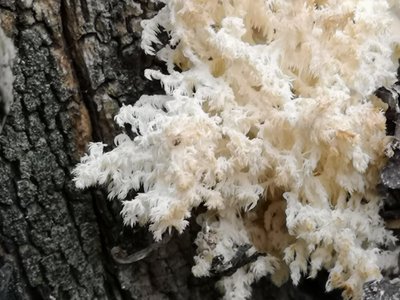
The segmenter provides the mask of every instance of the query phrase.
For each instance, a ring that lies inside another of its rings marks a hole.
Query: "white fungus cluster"
[[[267,253],[219,283],[228,299],[248,297],[251,293],[250,284],[270,272],[275,283],[280,284],[290,278],[296,285],[302,276],[315,277],[319,270],[325,269],[330,273],[326,289],[342,288],[344,297],[360,299],[363,282],[381,278],[378,246],[393,244],[394,238],[386,229],[378,213],[382,201],[376,190],[380,170],[384,165],[391,138],[385,135],[385,104],[374,96],[374,90],[394,84],[399,55],[400,9],[397,0],[164,0],[165,5],[153,19],[143,21],[142,47],[148,54],[157,55],[167,65],[167,72],[146,69],[146,78],[160,80],[167,95],[142,96],[134,106],[123,106],[116,118],[118,125],[130,124],[137,135],[133,140],[123,133],[115,138],[115,150],[104,153],[102,143],[91,144],[89,152],[75,170],[76,185],[81,188],[106,183],[110,197],[123,200],[122,214],[127,225],[148,225],[156,240],[161,239],[163,233],[173,227],[181,233],[187,225],[192,209],[204,204],[208,211],[197,218],[202,228],[197,238],[198,254],[195,258],[194,275],[208,276],[214,258],[218,257],[227,263],[234,255],[238,246],[249,244],[253,246],[249,251]],[[162,29],[170,36],[169,45],[162,45],[157,36]],[[133,199],[126,199],[128,191],[144,190]],[[160,44],[161,50],[154,50],[154,44]]]

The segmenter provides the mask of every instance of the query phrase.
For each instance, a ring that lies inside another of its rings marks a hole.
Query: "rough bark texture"
[[[159,84],[148,82],[142,76],[144,68],[157,66],[158,62],[144,55],[140,48],[140,21],[153,15],[158,8],[149,0],[0,0],[0,18],[5,31],[14,41],[19,54],[14,69],[15,79],[14,89],[15,101],[0,139],[0,299],[215,299],[219,296],[213,285],[216,279],[195,279],[190,272],[194,251],[192,243],[196,233],[195,223],[181,236],[174,235],[169,242],[156,247],[145,259],[129,264],[117,264],[110,253],[113,248],[128,254],[144,249],[153,243],[151,236],[145,229],[124,228],[119,214],[120,206],[118,202],[109,202],[99,190],[77,191],[72,184],[70,172],[84,152],[89,141],[96,140],[111,144],[116,131],[112,118],[122,103],[133,103],[143,93],[152,94],[160,90]],[[324,281],[303,282],[298,290],[289,283],[280,289],[274,287],[265,279],[255,286],[254,299],[338,299],[338,293],[323,295]]]
[[[364,287],[364,300],[395,300],[400,299],[400,279],[389,280],[385,279],[380,281],[366,283]]]
[[[199,283],[190,276],[192,250],[190,232],[171,240],[167,246],[156,249],[146,259],[130,265],[120,265],[114,262],[110,254],[111,247],[118,246],[130,252],[144,248],[153,242],[147,231],[123,228],[119,213],[120,208],[118,202],[108,202],[100,191],[76,191],[71,181],[70,171],[84,151],[89,140],[100,140],[110,143],[116,131],[112,119],[121,103],[133,102],[145,91],[150,93],[159,88],[156,84],[148,83],[142,77],[144,68],[156,63],[139,51],[140,35],[140,20],[151,16],[157,8],[150,1],[110,0],[34,0],[0,0],[0,17],[6,33],[13,39],[18,50],[18,58],[15,64],[15,101],[0,140],[0,299],[175,299],[202,298],[216,292],[203,283]]]

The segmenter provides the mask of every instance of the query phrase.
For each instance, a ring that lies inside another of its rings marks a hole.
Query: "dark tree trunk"
[[[189,299],[214,298],[213,286],[192,278],[190,271],[193,253],[191,235],[189,231],[152,252],[147,258],[133,264],[121,265],[115,262],[109,252],[116,245],[129,253],[148,247],[152,242],[151,235],[144,229],[123,228],[119,212],[119,202],[108,202],[100,191],[81,192],[75,189],[71,180],[71,170],[85,152],[86,146],[90,141],[104,141],[110,145],[117,129],[113,124],[113,117],[122,103],[133,103],[142,93],[151,93],[160,89],[157,83],[148,83],[142,76],[144,68],[158,64],[140,50],[140,21],[153,15],[157,8],[149,1],[115,0],[0,0],[0,17],[4,30],[14,41],[19,54],[14,68],[15,80],[14,89],[15,101],[0,140],[0,299]]]

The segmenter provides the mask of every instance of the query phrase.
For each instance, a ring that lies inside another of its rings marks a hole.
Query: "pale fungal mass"
[[[362,284],[382,277],[379,259],[383,254],[379,247],[392,245],[395,239],[378,214],[382,202],[376,188],[379,181],[379,173],[391,152],[391,138],[385,134],[385,104],[373,94],[381,86],[389,87],[395,82],[400,50],[400,8],[397,0],[294,0],[164,0],[165,5],[153,19],[143,21],[142,47],[148,54],[157,55],[166,65],[167,73],[156,70],[146,70],[145,77],[161,81],[167,95],[142,96],[134,105],[123,106],[115,119],[122,128],[128,122],[137,136],[133,139],[122,133],[115,138],[115,149],[104,154],[102,143],[93,143],[75,170],[75,184],[81,188],[98,184],[107,185],[109,197],[123,200],[122,214],[127,225],[148,225],[156,240],[160,240],[164,232],[174,228],[180,233],[185,229],[193,208],[204,205],[208,210],[196,218],[202,227],[196,239],[197,253],[192,271],[197,276],[208,276],[213,260],[217,257],[225,262],[231,260],[239,247],[250,243],[249,255],[257,251],[267,253],[217,283],[228,299],[245,299],[251,295],[251,283],[268,273],[278,286],[290,278],[296,285],[302,276],[315,277],[320,269],[326,269],[329,273],[326,289],[343,288],[343,298],[361,299]],[[161,29],[169,34],[169,43],[165,46],[157,39]],[[128,191],[143,189],[134,199],[126,199]]]
[[[12,73],[13,62],[16,55],[16,51],[13,43],[11,39],[7,37],[0,25],[0,134],[1,134],[7,118],[14,100],[13,99],[13,87],[14,77]]]

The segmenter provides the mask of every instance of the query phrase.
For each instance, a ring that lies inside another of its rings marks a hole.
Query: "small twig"
[[[218,261],[216,262],[213,261],[213,265],[211,268],[210,272],[212,276],[216,276],[221,277],[229,276],[233,274],[240,268],[248,264],[256,261],[258,257],[266,255],[262,253],[256,252],[249,256],[245,253],[252,247],[249,245],[242,245],[238,247],[238,251],[236,252],[234,257],[226,263],[220,265]]]
[[[170,234],[161,241],[157,243],[154,243],[147,247],[132,254],[128,255],[127,255],[126,251],[121,248],[118,246],[113,247],[111,250],[111,255],[116,262],[120,264],[131,264],[135,262],[139,261],[145,258],[151,253],[163,245],[168,243],[171,239],[172,238],[172,234]]]

